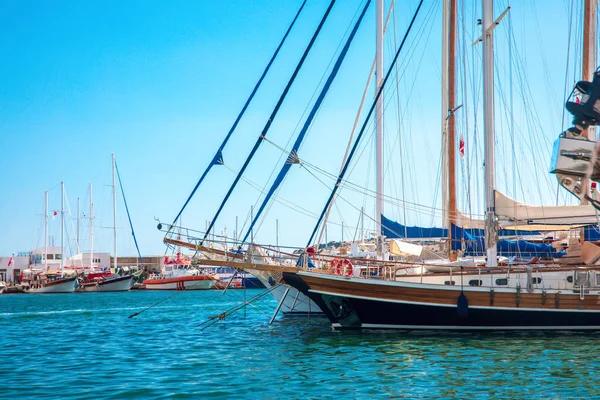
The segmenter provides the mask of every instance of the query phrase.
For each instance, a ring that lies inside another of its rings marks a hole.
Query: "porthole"
[[[532,278],[532,283],[535,284],[540,284],[542,280],[542,278],[540,277],[536,277]]]
[[[506,278],[500,278],[495,280],[496,285],[508,285],[508,279]]]
[[[573,283],[573,276],[569,276],[566,278],[567,282],[572,283]]]
[[[482,286],[482,280],[470,280],[469,282],[469,286],[477,287]]]
[[[446,281],[445,280],[444,285],[455,285],[455,281]]]

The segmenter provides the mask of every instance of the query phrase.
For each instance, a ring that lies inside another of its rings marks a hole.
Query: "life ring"
[[[343,259],[335,258],[330,262],[332,273],[339,275],[352,276],[353,270],[353,265],[349,259]]]

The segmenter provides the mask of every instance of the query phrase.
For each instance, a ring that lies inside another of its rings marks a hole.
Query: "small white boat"
[[[142,288],[148,290],[205,290],[213,288],[218,281],[218,278],[212,275],[202,273],[200,270],[192,266],[190,260],[183,258],[179,252],[175,260],[165,256],[165,262],[160,275],[151,277],[143,282]]]

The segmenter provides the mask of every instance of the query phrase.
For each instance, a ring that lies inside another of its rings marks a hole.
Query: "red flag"
[[[465,153],[465,143],[462,137],[461,137],[459,141],[459,148],[460,156],[463,157],[464,157]]]
[[[9,259],[8,263],[8,267],[10,267],[13,263],[14,265],[14,253],[13,256]]]

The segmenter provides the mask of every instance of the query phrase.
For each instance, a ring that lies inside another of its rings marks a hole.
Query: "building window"
[[[495,283],[500,286],[501,285],[508,285],[508,279],[506,278],[498,278],[500,279],[496,279]]]
[[[455,285],[455,281],[446,281],[445,280],[444,285]]]
[[[0,281],[7,281],[7,270],[5,269],[0,269]]]
[[[56,254],[55,256],[55,260],[59,260],[62,259],[62,254]]]
[[[475,287],[482,286],[482,280],[470,280],[469,282],[469,286],[473,286]]]
[[[54,259],[54,255],[52,254],[47,254],[47,258],[48,260],[52,260]]]

